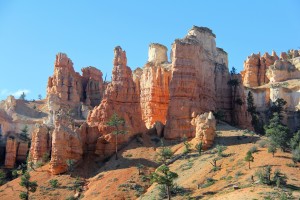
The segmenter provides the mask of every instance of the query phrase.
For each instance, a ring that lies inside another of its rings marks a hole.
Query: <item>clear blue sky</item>
[[[224,1],[218,0],[210,1],[206,0],[182,1],[173,0],[167,1],[158,0],[144,1],[120,1],[60,0],[43,1],[21,0],[0,0],[0,99],[6,98],[8,94],[15,94],[19,96],[18,92],[26,90],[28,99],[37,99],[39,94],[45,97],[48,77],[53,73],[55,56],[57,52],[65,52],[73,61],[75,70],[79,72],[82,67],[94,66],[102,70],[103,74],[111,76],[113,53],[113,48],[119,44],[127,53],[128,64],[132,69],[143,66],[147,60],[148,43],[155,42],[162,43],[170,49],[172,42],[177,38],[182,38],[193,25],[210,27],[216,35],[217,46],[222,48],[229,53],[229,67],[235,66],[240,71],[247,56],[254,52],[271,52],[273,49],[278,52],[300,48],[300,30],[299,19],[300,1],[296,0],[247,0]]]

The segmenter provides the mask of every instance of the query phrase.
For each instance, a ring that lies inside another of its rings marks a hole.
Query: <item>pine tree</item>
[[[234,113],[235,113],[236,95],[237,87],[238,87],[240,83],[236,77],[235,79],[236,71],[235,67],[232,67],[232,69],[230,73],[231,73],[231,78],[227,83],[228,85],[232,87],[233,94],[232,101],[232,111],[231,113],[232,123],[235,124],[235,117]]]
[[[252,156],[252,152],[250,151],[248,151],[246,155],[245,160],[246,161],[249,163],[249,169],[251,169],[250,164],[252,162],[254,162],[254,157]]]
[[[268,151],[270,154],[271,152],[274,158],[275,153],[277,152],[277,148],[276,144],[275,144],[272,142],[271,142],[268,147]]]
[[[290,146],[292,150],[298,148],[300,148],[300,130],[298,131],[297,131],[291,139],[290,142]]]
[[[140,163],[139,162],[136,166],[138,170],[138,175],[141,175],[141,171],[144,167],[144,165]]]
[[[173,184],[174,178],[175,180],[178,176],[178,174],[171,171],[170,170],[168,166],[164,165],[162,165],[155,172],[150,175],[150,179],[153,184],[155,182],[159,184],[165,185],[167,190],[168,200],[171,200],[171,193],[170,189]]]
[[[23,91],[19,98],[21,100],[25,100],[26,96],[26,95]]]
[[[124,130],[123,131],[125,124],[125,120],[117,115],[115,112],[107,123],[107,125],[114,128],[115,130],[112,132],[115,136],[115,159],[118,160],[118,135],[124,134],[128,133]]]
[[[21,192],[19,196],[21,198],[19,199],[27,200],[29,199],[29,195],[30,193],[34,193],[36,191],[37,187],[38,186],[36,181],[30,181],[30,176],[28,172],[26,172],[21,178],[20,186],[24,187],[26,190],[25,192]]]
[[[20,134],[22,138],[26,139],[27,141],[28,139],[28,125],[25,125],[21,131],[21,134]]]
[[[0,173],[0,186],[4,184],[6,181],[6,174],[5,173],[1,168]]]
[[[198,152],[199,156],[201,156],[203,145],[202,141],[198,143],[198,145],[197,143],[195,147]]]
[[[169,147],[165,147],[163,146],[161,150],[158,152],[158,157],[159,155],[158,161],[163,162],[161,163],[166,164],[166,161],[172,157],[173,156],[173,152],[172,151]]]
[[[66,162],[68,169],[68,171],[69,173],[73,172],[75,165],[75,160],[71,159],[67,159]]]
[[[184,152],[184,154],[186,154],[190,152],[191,150],[191,145],[188,141],[188,139],[185,134],[184,137],[182,139],[183,142],[185,147]]]
[[[266,135],[268,136],[271,142],[272,143],[277,146],[281,148],[284,152],[288,144],[287,143],[288,139],[289,129],[280,122],[279,114],[275,112],[273,115],[273,117],[270,121],[269,125],[265,126]]]
[[[257,133],[258,132],[263,133],[264,130],[263,129],[261,124],[260,123],[258,113],[256,110],[256,106],[254,104],[254,100],[253,95],[251,91],[249,91],[247,97],[247,110],[250,114],[252,119],[251,122],[251,123]]]
[[[287,102],[283,99],[281,98],[277,98],[275,102],[273,102],[272,106],[270,108],[271,115],[274,115],[274,113],[277,113],[279,117],[280,120],[284,119],[283,118],[282,114],[284,106],[285,106]]]

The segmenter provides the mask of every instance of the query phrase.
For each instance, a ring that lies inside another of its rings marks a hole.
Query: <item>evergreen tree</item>
[[[2,170],[0,170],[0,186],[4,184],[6,181],[6,175],[4,171]]]
[[[283,118],[282,114],[283,110],[283,108],[286,104],[287,103],[284,99],[280,98],[276,99],[275,103],[274,101],[270,108],[271,115],[274,115],[272,114],[277,113],[279,117],[280,120],[284,119]]]
[[[128,133],[124,130],[123,131],[125,124],[125,120],[117,115],[115,112],[107,123],[107,125],[114,128],[115,130],[112,132],[115,136],[115,159],[118,160],[118,135],[124,134]]]
[[[144,165],[140,163],[139,162],[136,166],[138,170],[138,175],[141,175],[141,171],[144,167]]]
[[[290,146],[292,150],[292,159],[295,164],[298,162],[300,162],[300,130],[298,131],[294,134],[293,138],[291,138],[290,142]]]
[[[295,164],[298,162],[300,162],[300,147],[295,148],[297,149],[292,150],[292,159]]]
[[[250,151],[248,151],[246,155],[245,160],[246,161],[249,163],[249,169],[251,169],[250,164],[252,162],[254,162],[254,157],[252,156],[252,152]]]
[[[173,152],[172,151],[169,147],[165,147],[163,146],[161,150],[158,152],[158,156],[159,156],[158,160],[164,164],[166,164],[166,161],[172,157],[173,156]]]
[[[232,74],[230,75],[235,75],[236,73],[236,68],[233,66],[230,72]]]
[[[29,137],[28,136],[28,125],[25,125],[21,131],[21,134],[20,134],[22,138],[26,139],[27,141]]]
[[[236,72],[236,70],[233,66],[232,69],[230,73],[231,73],[231,78],[227,83],[228,85],[232,87],[233,94],[232,95],[232,103],[231,101],[232,107],[231,117],[232,119],[232,123],[235,124],[236,122],[234,113],[235,113],[236,96],[237,87],[238,87],[240,83],[236,77],[235,78]]]
[[[171,171],[170,170],[168,166],[164,165],[162,165],[155,172],[150,175],[150,179],[152,183],[156,182],[157,183],[165,186],[167,190],[168,200],[171,200],[171,193],[170,189],[173,184],[173,180],[177,178],[178,176],[178,174]]]
[[[188,139],[185,134],[182,140],[184,144],[185,147],[184,152],[186,154],[190,152],[191,150],[191,145],[188,141]]]
[[[203,145],[202,141],[198,143],[198,145],[197,143],[195,147],[198,152],[199,156],[201,156]]]
[[[300,130],[298,131],[294,134],[293,138],[291,138],[290,142],[290,146],[292,150],[298,148],[300,148]]]
[[[26,96],[26,95],[23,91],[19,98],[21,100],[25,100]]]
[[[277,151],[277,145],[272,142],[271,142],[268,147],[268,151],[270,154],[271,152],[273,156],[274,158],[274,156]]]
[[[255,131],[260,133],[262,134],[264,133],[264,129],[262,128],[262,124],[260,122],[259,117],[258,113],[259,114],[256,110],[256,106],[254,104],[254,100],[253,95],[251,91],[249,91],[247,97],[247,110],[250,114],[252,119],[251,122],[252,126],[254,127]]]
[[[38,186],[36,181],[30,181],[30,176],[28,172],[26,172],[21,178],[20,186],[24,187],[26,190],[25,192],[21,192],[19,196],[21,198],[19,199],[27,200],[29,199],[29,195],[30,193],[34,193],[36,191],[37,187]]]
[[[70,173],[74,171],[75,164],[75,160],[71,159],[67,159],[66,162],[68,168],[68,172],[70,172]]]
[[[288,139],[289,129],[280,122],[279,114],[275,112],[272,119],[270,121],[269,125],[265,126],[266,135],[268,136],[271,142],[272,143],[277,146],[281,148],[284,152],[288,144],[287,143]]]

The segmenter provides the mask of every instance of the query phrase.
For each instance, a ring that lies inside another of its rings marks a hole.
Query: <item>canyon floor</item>
[[[224,123],[217,124],[217,138],[213,147],[203,152],[200,157],[194,149],[187,155],[180,157],[168,166],[180,176],[174,182],[185,190],[182,195],[178,194],[171,199],[175,199],[210,199],[228,199],[232,200],[237,199],[264,199],[268,197],[271,199],[278,199],[284,193],[287,195],[292,194],[295,199],[300,199],[300,166],[294,167],[289,167],[288,164],[292,163],[291,158],[291,154],[279,151],[274,156],[267,152],[267,148],[260,145],[266,138],[251,134],[228,125]],[[142,135],[134,139],[125,147],[119,153],[119,158],[117,161],[114,156],[105,162],[95,162],[95,157],[90,155],[85,157],[83,161],[75,169],[72,174],[52,175],[47,171],[48,165],[43,166],[35,170],[30,172],[31,179],[37,181],[38,185],[37,191],[31,195],[30,199],[65,199],[75,194],[74,190],[72,186],[76,180],[81,182],[83,186],[83,190],[80,194],[80,199],[95,199],[120,200],[124,199],[155,200],[161,199],[158,194],[159,190],[157,184],[151,184],[146,177],[158,167],[157,160],[157,153],[160,148],[160,140],[157,136]],[[272,165],[272,172],[279,168],[287,177],[287,186],[283,188],[272,187],[260,184],[255,174],[257,170],[268,165]],[[24,189],[19,186],[20,177],[0,187],[0,199],[19,199],[19,193]],[[183,152],[184,146],[181,141],[165,141],[165,146],[170,146],[175,153],[175,157]],[[251,169],[248,168],[248,164],[244,159],[247,151],[255,145],[258,151],[253,154],[255,160],[251,164]],[[223,152],[224,156],[218,157],[215,145],[225,145],[227,149]],[[52,188],[48,182],[52,179],[57,179],[60,185],[56,188]],[[217,164],[221,168],[214,172],[211,162],[217,157]],[[136,164],[141,164],[145,166],[141,171],[140,176]],[[213,178],[213,183],[207,184],[207,178]],[[250,180],[253,174],[255,180]],[[239,189],[234,189],[235,185]]]

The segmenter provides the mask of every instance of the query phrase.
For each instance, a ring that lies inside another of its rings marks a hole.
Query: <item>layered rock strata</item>
[[[142,118],[147,128],[151,128],[157,120],[165,124],[166,122],[166,118],[168,106],[169,98],[169,83],[171,79],[171,65],[167,59],[167,49],[165,46],[158,44],[151,44],[149,47],[148,61],[140,72],[136,70],[134,73],[139,79],[140,97],[140,101],[142,113]],[[140,73],[140,75],[137,74]]]
[[[23,141],[16,138],[10,137],[8,137],[6,141],[6,147],[5,162],[4,164],[6,168],[13,168],[15,165],[17,161],[22,162],[26,161],[27,157],[28,149],[28,142]]]
[[[103,83],[101,72],[91,66],[82,70],[82,76],[74,71],[72,61],[64,54],[58,54],[56,58],[54,74],[49,80],[47,90],[47,98],[51,117],[47,124],[53,126],[53,133],[46,131],[45,127],[41,126],[34,132],[31,155],[34,162],[38,162],[45,153],[51,152],[50,168],[52,173],[57,174],[67,170],[66,160],[80,161],[84,154],[96,154],[100,160],[112,155],[115,151],[116,137],[112,133],[113,129],[106,124],[114,113],[125,119],[125,129],[127,134],[118,136],[118,145],[123,145],[131,138],[137,134],[146,132],[147,128],[159,136],[171,139],[186,137],[191,138],[195,137],[204,142],[206,148],[211,146],[214,138],[215,120],[211,112],[221,111],[225,112],[225,120],[231,121],[232,112],[237,112],[238,124],[246,128],[247,124],[244,120],[249,120],[245,114],[245,104],[240,107],[232,107],[232,88],[227,84],[231,77],[228,71],[228,64],[227,53],[222,49],[216,47],[215,36],[210,29],[194,26],[185,38],[176,40],[172,45],[171,56],[171,63],[168,63],[167,50],[165,46],[155,43],[149,46],[148,62],[141,68],[137,68],[133,73],[127,65],[126,53],[120,46],[114,49],[112,80],[108,83]],[[244,86],[237,89],[237,96],[245,103]],[[71,117],[81,119],[83,115],[87,115],[87,122],[67,120]],[[87,111],[95,105],[97,105],[88,113]]]
[[[210,29],[194,26],[189,32],[187,36],[183,39],[175,40],[172,46],[171,61],[172,59],[172,78],[170,82],[170,98],[167,117],[167,121],[164,133],[164,138],[171,139],[180,138],[184,136],[189,137],[194,137],[195,133],[190,122],[192,118],[192,113],[202,113],[216,110],[217,105],[216,101],[215,78],[215,64],[219,57],[215,42],[215,36]],[[224,63],[227,62],[223,60]]]
[[[41,125],[37,124],[36,127],[36,128],[32,134],[31,144],[30,151],[29,155],[30,159],[34,164],[38,162],[45,162],[48,157],[50,156],[51,150],[51,137],[52,135],[49,128],[45,125]]]
[[[97,140],[96,148],[96,152],[100,157],[104,157],[108,155],[111,155],[114,150],[115,143],[114,141],[115,137],[111,133],[112,129],[105,124],[110,120],[111,116],[115,113],[124,119],[126,123],[126,128],[127,134],[119,136],[118,139],[120,145],[125,142],[136,133],[141,133],[146,129],[141,117],[142,116],[140,104],[140,92],[137,88],[136,84],[133,79],[132,71],[127,65],[126,52],[120,47],[116,47],[114,50],[114,58],[113,63],[114,65],[112,75],[112,81],[108,85],[105,92],[103,99],[98,107],[97,107],[89,114],[88,119],[88,123],[90,127],[97,127],[99,132],[99,137]]]
[[[60,110],[56,116],[55,127],[52,136],[52,148],[50,164],[50,170],[52,174],[59,174],[67,171],[68,167],[68,160],[72,161],[75,164],[82,159],[83,152],[82,145],[81,135],[79,129],[75,128],[73,125],[72,119],[68,116],[64,110]]]
[[[270,116],[267,116],[266,114],[271,105],[279,98],[284,99],[287,103],[284,109],[284,117],[283,122],[293,131],[297,130],[297,128],[300,124],[300,116],[296,113],[299,109],[300,101],[300,59],[298,50],[290,50],[289,52],[285,52],[281,53],[279,60],[275,53],[271,56],[265,56],[267,53],[260,59],[265,58],[265,64],[267,67],[265,71],[260,74],[265,76],[269,83],[265,84],[254,81],[252,84],[249,84],[249,74],[251,74],[250,68],[246,64],[243,73],[243,83],[247,88],[245,95],[250,91],[252,92],[255,104],[260,115],[266,122]],[[245,63],[249,63],[249,60],[256,58],[252,55],[253,56],[248,57]]]
[[[105,89],[102,78],[102,72],[94,67],[88,67],[82,69],[82,76],[78,73],[74,71],[72,59],[68,58],[66,54],[60,53],[56,55],[54,71],[54,75],[48,79],[47,92],[47,96],[48,104],[50,115],[48,123],[50,125],[54,124],[54,120],[55,114],[62,108],[67,109],[72,113],[75,118],[85,118],[81,111],[82,104],[90,106],[94,106],[99,105],[103,95]]]
[[[262,85],[263,85],[269,82],[269,78],[266,76],[266,72],[269,68],[269,66],[273,65],[275,61],[279,59],[274,50],[271,57],[268,53],[265,53],[261,58],[260,53],[256,54],[253,54],[247,58],[247,59],[244,63],[244,69],[241,73],[243,78],[243,85],[247,87],[256,87]]]

